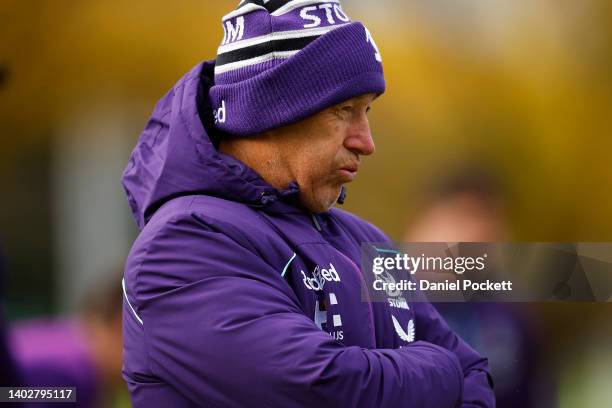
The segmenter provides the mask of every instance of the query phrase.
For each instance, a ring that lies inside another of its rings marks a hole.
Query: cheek
[[[335,151],[321,147],[317,149],[310,149],[307,153],[303,154],[302,158],[300,161],[304,174],[317,179],[328,178],[335,168],[337,160]]]
[[[337,176],[335,173],[338,163],[335,156],[329,155],[323,160],[321,159],[312,169],[312,175],[315,179],[315,183],[322,186],[324,185],[327,186],[335,184],[335,180]]]
[[[308,179],[308,183],[315,187],[320,187],[329,184],[330,175],[330,171],[329,166],[322,163],[311,162],[307,170],[307,174],[306,175]]]

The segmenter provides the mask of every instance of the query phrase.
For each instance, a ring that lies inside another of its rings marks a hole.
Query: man
[[[375,152],[366,114],[375,98],[386,90],[380,56],[371,35],[361,23],[351,22],[337,1],[244,1],[223,19],[225,35],[216,60],[197,65],[159,102],[132,155],[122,181],[141,232],[127,259],[124,281],[124,375],[135,407],[164,406],[275,407],[416,407],[495,406],[486,361],[452,333],[432,306],[425,302],[394,310],[385,303],[361,302],[362,275],[359,267],[360,243],[389,241],[381,231],[351,214],[330,207],[343,200],[342,186],[355,178],[362,157]]]

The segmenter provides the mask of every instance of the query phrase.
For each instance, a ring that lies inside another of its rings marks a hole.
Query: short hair
[[[484,167],[476,166],[469,166],[452,171],[449,171],[447,175],[442,177],[429,188],[429,193],[426,200],[428,204],[436,203],[441,201],[445,201],[463,194],[468,194],[474,196],[487,204],[495,205],[502,201],[505,195],[505,188],[500,178],[492,171]]]

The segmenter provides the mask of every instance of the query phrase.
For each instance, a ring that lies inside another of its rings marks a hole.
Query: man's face
[[[360,164],[360,157],[372,154],[375,148],[370,129],[367,114],[376,94],[367,94],[346,101],[297,123],[268,132],[265,137],[270,138],[277,148],[276,157],[278,161],[271,166],[277,170],[279,178],[284,179],[281,185],[295,180],[300,188],[300,198],[304,207],[314,213],[325,212],[335,204],[339,197],[342,185],[355,180]]]

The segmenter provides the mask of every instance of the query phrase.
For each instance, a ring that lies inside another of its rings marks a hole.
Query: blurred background
[[[612,164],[612,2],[605,0],[345,0],[342,5],[349,16],[367,23],[382,53],[389,90],[375,105],[370,119],[378,148],[375,156],[368,158],[357,182],[350,186],[346,208],[382,227],[394,240],[589,241],[612,241]],[[214,56],[223,35],[220,19],[239,1],[195,1],[37,0],[27,1],[5,0],[0,3],[0,249],[4,262],[3,303],[9,347],[20,364],[49,366],[75,359],[72,373],[91,373],[92,400],[100,406],[130,406],[120,376],[120,278],[122,265],[137,231],[119,181],[129,155],[156,101],[191,67]],[[602,407],[612,399],[609,377],[612,360],[612,303],[545,304],[441,306],[450,323],[478,349],[491,357],[500,406],[547,407]],[[71,357],[60,354],[73,341]]]

